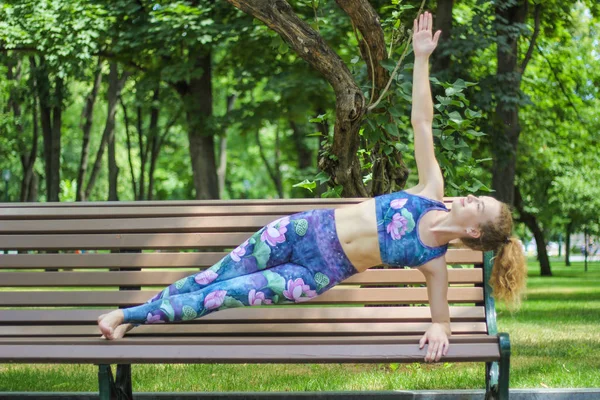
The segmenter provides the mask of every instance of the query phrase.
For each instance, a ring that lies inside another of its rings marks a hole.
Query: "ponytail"
[[[506,243],[501,245],[496,255],[490,280],[490,284],[493,290],[493,297],[497,300],[503,301],[510,310],[517,310],[520,306],[521,301],[526,287],[527,271],[527,267],[526,260],[521,245],[515,237],[510,237]]]
[[[511,236],[513,225],[512,215],[509,207],[506,203],[501,203],[500,217],[493,223],[487,223],[481,227],[481,234],[478,238],[462,237],[463,243],[474,250],[487,251],[496,251],[490,283],[493,290],[493,296],[496,300],[503,301],[510,310],[518,310],[526,286],[527,272],[527,263],[521,245],[516,237]]]

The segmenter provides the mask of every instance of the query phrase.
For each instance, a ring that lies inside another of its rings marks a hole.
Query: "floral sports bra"
[[[438,201],[401,191],[393,193],[375,197],[378,234],[381,258],[384,264],[397,267],[402,266],[416,267],[445,254],[448,246],[431,247],[424,244],[419,237],[418,224],[421,217],[430,210],[439,210],[448,211],[444,204]]]

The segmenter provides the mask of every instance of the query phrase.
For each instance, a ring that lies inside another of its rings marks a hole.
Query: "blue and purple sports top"
[[[448,246],[431,247],[424,244],[419,237],[418,224],[421,217],[430,210],[438,210],[449,211],[443,203],[432,199],[401,191],[375,197],[377,223],[379,243],[381,258],[384,264],[392,266],[403,266],[416,267],[445,254]]]

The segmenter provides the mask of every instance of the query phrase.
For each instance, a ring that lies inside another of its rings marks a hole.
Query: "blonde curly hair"
[[[527,272],[526,260],[521,246],[517,238],[512,236],[513,222],[511,210],[507,204],[501,203],[500,215],[497,220],[480,226],[481,233],[478,238],[462,238],[463,243],[471,249],[483,251],[496,251],[490,283],[493,290],[493,297],[498,300],[503,301],[510,309],[515,310],[519,308],[526,286]]]

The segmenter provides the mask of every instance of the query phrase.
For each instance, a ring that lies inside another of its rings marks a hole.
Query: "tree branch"
[[[327,44],[319,34],[309,25],[300,19],[294,12],[291,6],[284,0],[226,0],[231,4],[248,14],[262,21],[271,29],[278,33],[296,52],[302,58],[321,73],[331,85],[336,93],[345,92],[348,84],[356,85],[353,77],[344,62]],[[360,114],[356,112],[356,117]]]
[[[541,9],[541,3],[535,4],[534,15],[534,29],[528,50],[520,68],[521,72],[522,76],[528,64],[532,57],[534,48],[536,45],[536,41],[539,34],[540,29]]]
[[[264,163],[268,173],[270,177],[273,182],[276,189],[279,190],[279,186],[276,169],[278,166],[276,161],[274,169],[269,163],[268,158],[267,158],[260,139],[259,129],[255,129],[255,135],[256,141],[259,148],[259,152],[260,156]]]
[[[361,34],[363,38],[359,43],[359,48],[362,56],[365,61],[370,61],[367,64],[368,70],[368,76],[373,76],[373,85],[379,91],[383,89],[388,79],[389,75],[386,69],[381,65],[381,61],[387,59],[385,40],[383,30],[381,26],[379,16],[367,0],[335,0],[340,7],[350,18],[353,24]]]
[[[564,86],[561,79],[560,79],[556,70],[550,61],[543,52],[541,48],[536,44],[537,50],[547,63],[551,71],[561,90],[564,95],[580,121],[583,122],[583,120],[580,115],[577,108],[573,102],[569,93]]]
[[[270,28],[281,36],[297,54],[323,75],[332,87],[335,93],[336,101],[336,119],[331,153],[336,157],[321,158],[320,167],[332,176],[334,184],[344,186],[344,196],[354,196],[365,197],[367,193],[363,183],[359,160],[356,154],[359,146],[359,139],[358,132],[366,109],[364,96],[347,67],[338,55],[330,48],[319,34],[296,15],[286,0],[227,0],[232,5],[250,15],[262,21]]]
[[[367,111],[369,112],[376,108],[379,103],[383,98],[389,89],[389,88],[397,73],[399,68],[403,61],[407,53],[410,46],[410,43],[412,40],[414,32],[411,31],[407,41],[407,44],[403,52],[386,85],[384,89],[381,93],[378,99],[374,103],[369,106]],[[421,14],[426,0],[422,0],[420,8],[417,14],[417,16]]]

